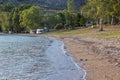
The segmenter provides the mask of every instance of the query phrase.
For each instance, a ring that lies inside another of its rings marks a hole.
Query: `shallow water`
[[[64,47],[63,43],[53,39],[49,39],[45,37],[34,37],[16,36],[0,36],[0,80],[83,80],[82,78],[84,74],[84,71],[78,68],[77,68],[76,64],[70,56],[66,55],[63,47]]]

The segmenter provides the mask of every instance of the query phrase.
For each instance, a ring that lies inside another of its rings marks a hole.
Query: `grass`
[[[117,26],[104,26],[104,31],[101,32],[97,29],[99,28],[89,28],[91,27],[87,28],[83,28],[69,31],[60,31],[50,32],[49,34],[60,36],[65,35],[69,35],[73,36],[73,35],[85,37],[99,38],[108,38],[106,39],[113,38],[120,38],[120,25],[115,25]]]

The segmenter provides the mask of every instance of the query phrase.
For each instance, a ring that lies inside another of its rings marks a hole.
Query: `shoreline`
[[[59,64],[54,66],[54,67],[59,66],[61,66],[61,70],[62,68],[64,72],[61,74],[63,78],[57,79],[60,80],[87,80],[85,79],[84,78],[84,71],[85,70],[81,69],[80,68],[77,63],[76,63],[74,59],[69,53],[67,48],[65,48],[65,44],[61,41],[56,39],[56,38],[45,36],[46,37],[51,40],[53,40],[53,42],[49,48],[47,49],[49,50],[46,50],[48,55],[50,59],[50,60],[53,60],[52,63],[56,63]],[[64,68],[67,69],[67,73],[68,72],[66,75],[66,71],[65,73]],[[61,62],[64,62],[65,64],[61,64]],[[64,77],[67,75],[69,78]],[[69,66],[65,68],[66,64],[67,66]],[[59,71],[62,72],[62,70]],[[56,50],[51,50],[54,49]],[[50,58],[55,58],[53,59]],[[51,55],[52,54],[54,55]],[[61,56],[63,57],[60,57]],[[58,60],[60,61],[57,61]]]
[[[81,69],[84,73],[83,78],[82,76],[83,80],[86,80],[86,73],[87,75],[86,69],[85,71],[82,67],[82,65],[80,66],[79,64],[83,64],[81,63],[76,62],[74,57],[70,54],[68,48],[65,48],[66,45],[62,42],[60,43],[64,44],[60,47],[63,49],[64,54],[68,56],[74,64],[79,71],[81,71]]]
[[[69,59],[70,57],[70,59],[74,65],[75,65],[78,70],[78,71],[82,72],[81,71],[85,72],[82,74],[83,75],[82,78],[82,80],[86,80],[86,74],[87,74],[86,72],[87,71],[82,68],[83,65],[78,65],[83,63],[78,63],[75,58],[76,57],[73,57],[72,53],[71,55],[69,49],[67,47],[64,43],[64,42],[60,40],[55,38],[56,37],[52,37],[48,36],[50,37],[46,36],[47,37],[50,39],[51,39],[60,43],[61,43],[61,49],[64,55],[68,57]]]
[[[80,63],[82,62],[83,64],[82,69],[86,70],[86,74],[87,73],[85,77],[86,80],[119,80],[120,78],[119,73],[120,75],[120,70],[119,66],[115,65],[117,63],[115,62],[109,62],[113,60],[111,59],[115,59],[113,58],[108,57],[111,55],[107,54],[109,55],[102,54],[106,51],[103,50],[103,52],[100,52],[99,49],[96,48],[96,46],[100,47],[102,45],[106,47],[107,43],[106,46],[104,43],[105,39],[104,41],[104,38],[102,43],[102,39],[100,40],[95,39],[85,40],[88,38],[82,38],[78,36],[77,37],[73,36],[60,36],[50,35],[46,35],[44,36],[53,37],[63,42],[65,42],[63,43],[69,47],[67,48],[70,52],[71,55],[75,58],[76,62]],[[110,43],[109,39],[108,41],[109,42],[105,41],[110,44],[111,45],[112,45],[115,43],[111,43],[111,44]],[[95,50],[91,51],[93,46],[93,49],[95,46]],[[94,42],[97,41],[98,41],[98,43]],[[119,56],[116,58],[119,59]],[[96,43],[95,44],[95,45],[92,44]],[[90,46],[92,47],[87,47]],[[106,48],[105,50],[107,50]],[[101,41],[101,44],[100,42]],[[114,50],[113,51],[114,53]]]
[[[116,39],[109,40],[108,38],[108,40],[102,39],[93,39],[85,38],[78,36],[61,36],[51,35],[47,34],[39,35],[32,34],[32,36],[42,36],[51,37],[58,40],[63,42],[67,47],[67,50],[71,52],[68,54],[72,55],[73,59],[75,59],[75,62],[80,63],[82,62],[83,64],[84,65],[79,67],[83,69],[87,72],[85,73],[87,73],[85,77],[86,80],[119,80],[120,78],[119,74],[120,74],[120,65],[119,61],[120,61],[119,49],[120,51],[119,47],[120,49],[119,43],[120,45],[120,40]],[[31,36],[31,34],[20,34],[17,36]],[[115,53],[117,49],[118,51],[119,52],[115,54],[117,55],[111,54],[110,50],[111,48],[114,54]],[[114,58],[115,56],[115,60]],[[106,51],[107,50],[109,51]],[[111,55],[113,56],[110,56]],[[119,62],[116,62],[117,61]]]
[[[71,54],[71,50],[70,52],[69,47],[67,47],[67,45],[63,40],[62,41],[60,37],[52,36],[48,35],[50,36],[46,35],[48,36],[44,35],[42,36],[46,36],[46,37],[54,39],[61,42],[61,44],[64,44],[60,47],[63,49],[65,55],[69,56],[71,60],[79,71],[81,71],[81,69],[84,73],[83,77],[81,78],[84,80],[88,80],[86,79],[87,73],[87,72],[83,67],[83,65],[84,67],[83,62],[78,62],[73,54]]]

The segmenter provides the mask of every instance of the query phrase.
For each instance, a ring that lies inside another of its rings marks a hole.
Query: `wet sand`
[[[119,50],[120,46],[119,47],[120,41],[118,40],[111,40],[97,39],[83,38],[76,36],[78,37],[72,36],[51,36],[54,37],[62,41],[66,44],[68,49],[74,57],[75,58],[77,62],[81,62],[83,63],[83,67],[82,68],[86,70],[87,74],[86,76],[86,80],[120,80],[120,48]]]

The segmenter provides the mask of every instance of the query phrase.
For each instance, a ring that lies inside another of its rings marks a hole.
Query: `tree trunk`
[[[99,24],[99,31],[103,31],[102,20],[103,19],[98,20],[100,21]]]
[[[109,26],[110,22],[110,18],[108,18],[107,23]]]
[[[112,17],[111,22],[112,25],[114,21],[114,17]]]
[[[99,19],[97,19],[97,27],[99,27]]]
[[[120,24],[120,20],[119,18],[119,23],[117,24]]]

